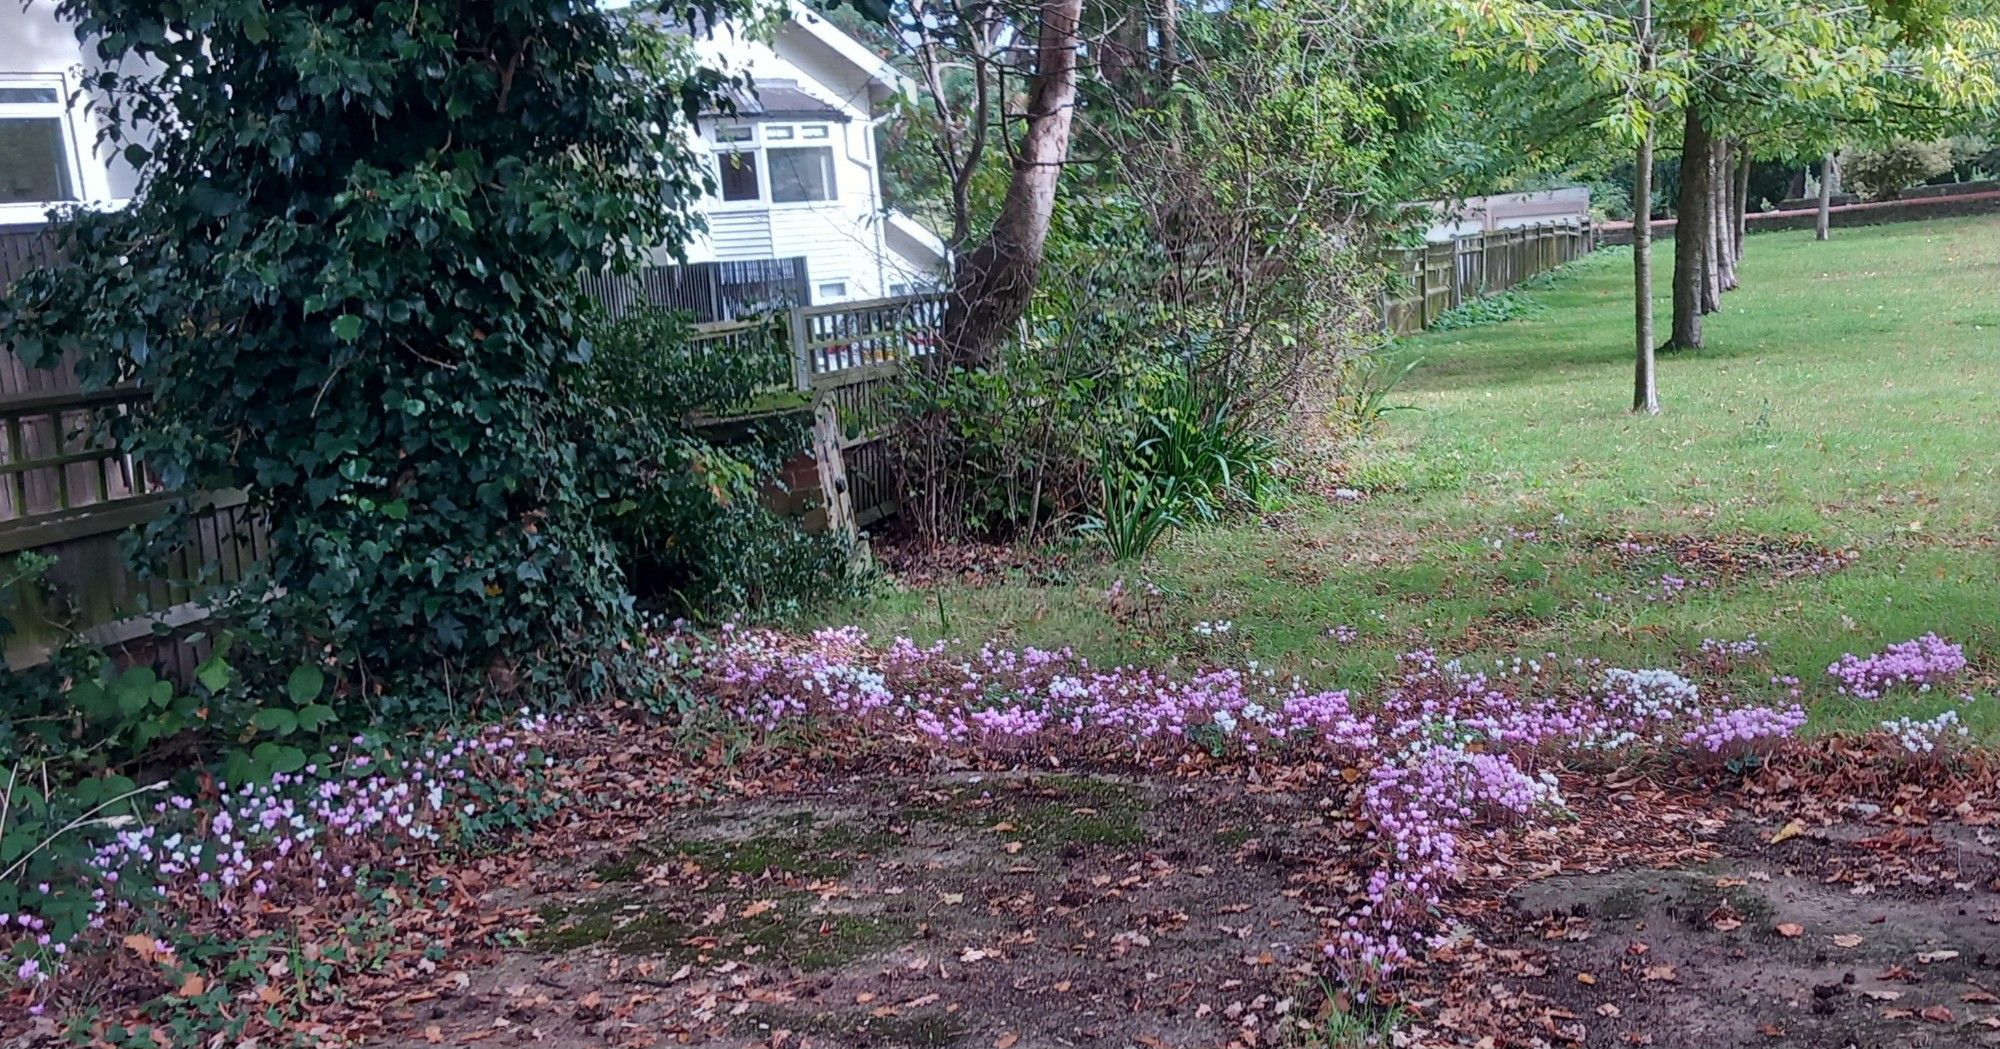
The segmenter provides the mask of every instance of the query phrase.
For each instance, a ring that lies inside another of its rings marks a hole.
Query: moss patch
[[[681,840],[663,838],[639,844],[595,867],[594,875],[608,884],[635,881],[650,867],[677,859],[693,863],[708,873],[754,876],[772,871],[809,878],[836,878],[850,873],[860,859],[896,846],[898,838],[885,832],[872,832],[845,822],[820,826],[810,811],[788,815],[774,832],[740,840]]]
[[[813,912],[818,899],[810,894],[788,894],[747,915],[754,905],[730,906],[721,922],[705,923],[685,919],[658,902],[622,897],[593,899],[571,906],[546,906],[539,913],[544,926],[528,938],[529,947],[554,954],[600,945],[623,953],[663,957],[678,963],[714,959],[751,959],[792,965],[805,971],[830,968],[913,938],[916,930],[898,919],[875,915]]]

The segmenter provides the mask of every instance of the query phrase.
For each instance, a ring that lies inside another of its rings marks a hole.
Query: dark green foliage
[[[323,697],[346,716],[385,714],[540,682],[565,691],[602,687],[631,608],[600,502],[608,484],[588,475],[600,433],[587,367],[592,357],[576,290],[580,272],[628,264],[646,245],[682,243],[703,176],[687,145],[685,116],[715,85],[674,38],[584,0],[414,0],[352,4],[228,0],[190,7],[137,0],[64,0],[56,6],[103,63],[88,84],[109,96],[111,124],[172,126],[177,133],[122,146],[143,172],[140,199],[126,212],[77,216],[62,228],[70,268],[24,278],[0,318],[0,335],[34,364],[76,351],[88,386],[140,381],[152,396],[138,413],[116,421],[119,439],[179,493],[243,489],[269,523],[269,572],[234,596],[259,646],[242,652],[246,676],[270,689],[302,664],[341,667]],[[148,530],[156,545],[180,533],[178,515]]]
[[[1428,328],[1433,331],[1452,331],[1483,324],[1494,323],[1537,316],[1546,312],[1546,308],[1531,297],[1514,290],[1507,290],[1466,302],[1437,316]]]
[[[727,424],[699,425],[699,414],[748,405],[766,392],[770,374],[789,374],[789,341],[778,323],[726,345],[692,343],[683,316],[650,308],[597,324],[594,356],[582,377],[590,425],[599,438],[586,446],[586,465],[599,520],[636,595],[663,604],[676,614],[713,615],[742,611],[787,612],[841,587],[847,580],[848,552],[831,536],[806,534],[798,520],[782,517],[769,507],[783,464],[808,451],[807,414],[794,403]]]

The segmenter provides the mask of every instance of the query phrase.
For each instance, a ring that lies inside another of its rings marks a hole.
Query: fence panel
[[[615,317],[642,303],[688,312],[698,324],[736,322],[811,302],[807,261],[803,256],[774,259],[724,261],[648,267],[632,275],[592,274],[582,279],[585,292],[605,305]]]
[[[1589,226],[1550,223],[1471,234],[1420,248],[1397,249],[1388,254],[1387,265],[1405,288],[1402,296],[1384,296],[1377,307],[1383,332],[1406,335],[1430,327],[1443,312],[1517,285],[1537,274],[1558,267],[1594,249],[1596,241]]]

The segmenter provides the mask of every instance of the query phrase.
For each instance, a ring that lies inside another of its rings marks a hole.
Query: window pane
[[[719,142],[730,143],[751,141],[753,133],[753,128],[749,126],[728,126],[715,129],[715,139]]]
[[[773,202],[823,201],[832,199],[834,190],[833,159],[831,148],[789,148],[768,150]]]
[[[765,131],[765,137],[767,141],[777,141],[790,140],[793,136],[793,128],[786,126],[766,126]]]
[[[760,199],[756,166],[757,154],[748,152],[728,152],[718,154],[719,177],[722,199],[726,201],[752,201]]]
[[[829,135],[829,129],[821,124],[801,127],[800,137],[804,139],[827,139]]]
[[[36,203],[73,200],[74,196],[63,138],[63,121],[55,118],[0,118],[0,203]]]
[[[53,87],[20,87],[0,87],[0,104],[59,104],[61,100],[58,90]]]

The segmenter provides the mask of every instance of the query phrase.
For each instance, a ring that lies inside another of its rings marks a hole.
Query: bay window
[[[825,124],[757,124],[718,125],[711,133],[720,199],[726,204],[800,204],[832,201],[838,197],[835,158],[830,127]]]

